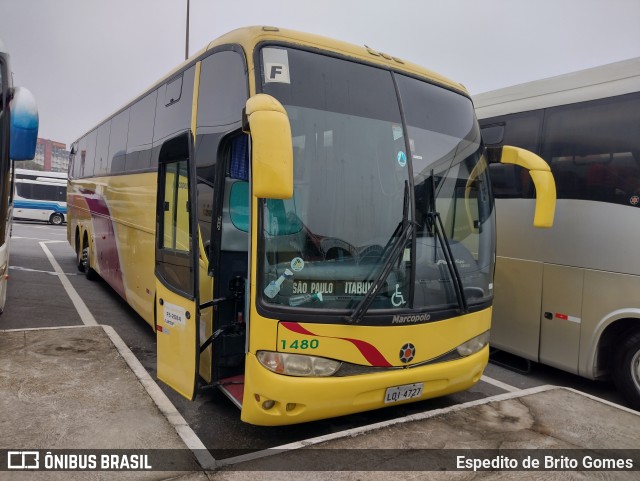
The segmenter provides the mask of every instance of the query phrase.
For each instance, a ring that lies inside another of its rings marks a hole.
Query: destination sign
[[[293,282],[293,294],[308,294],[319,293],[333,295],[362,295],[366,294],[373,284],[373,281],[341,281],[297,280]]]

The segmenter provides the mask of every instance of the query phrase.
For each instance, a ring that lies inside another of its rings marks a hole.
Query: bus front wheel
[[[64,218],[62,214],[58,213],[55,213],[50,216],[49,223],[55,225],[60,225],[64,222]]]
[[[614,373],[613,377],[616,386],[634,409],[640,410],[640,332],[635,332],[623,342],[615,357]]]

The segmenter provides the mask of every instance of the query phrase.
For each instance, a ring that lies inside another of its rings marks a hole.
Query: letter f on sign
[[[280,65],[272,65],[269,77],[271,80],[275,80],[277,75],[280,75],[282,72],[283,67]]]
[[[289,71],[287,63],[275,62],[270,62],[265,65],[265,80],[268,84],[270,82],[283,83],[290,83]]]

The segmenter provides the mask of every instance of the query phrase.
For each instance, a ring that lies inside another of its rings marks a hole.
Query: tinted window
[[[155,145],[157,145],[167,138],[179,132],[190,128],[195,67],[192,67],[184,72],[184,79],[182,76],[167,83],[159,89],[153,139]]]
[[[78,150],[78,142],[71,145],[70,153],[69,176],[72,178],[78,177],[79,173],[79,169],[80,161],[79,163],[80,156]]]
[[[51,185],[17,182],[16,185],[17,194],[21,197],[26,199],[35,200],[66,202],[66,186],[62,185]]]
[[[169,106],[171,104],[180,100],[182,89],[182,82],[183,78],[181,74],[181,76],[171,81],[166,85],[165,94],[165,106]]]
[[[635,206],[640,204],[640,94],[630,94],[624,96],[547,109],[545,120],[543,143],[543,156],[551,166],[557,184],[558,198],[567,198],[593,200]]]
[[[130,109],[129,129],[126,153],[126,161],[125,168],[127,171],[148,168],[150,164],[156,104],[157,91],[156,90],[134,104]]]
[[[221,140],[225,135],[240,128],[242,111],[248,97],[248,84],[244,59],[242,55],[233,51],[220,51],[202,60],[199,86],[196,147],[198,204],[197,212],[199,225],[204,239],[209,239],[211,235],[211,221],[216,202],[214,192],[215,176],[218,159],[222,154]]]
[[[244,59],[237,53],[232,51],[223,51],[207,57],[202,61],[200,87],[198,101],[198,127],[219,127],[223,129],[237,122],[241,117],[241,112],[248,97],[245,73]]]
[[[80,143],[83,148],[81,155],[80,176],[85,177],[92,176],[94,172],[94,165],[96,149],[97,130],[94,130],[83,138]]]
[[[98,128],[97,133],[96,151],[94,173],[95,176],[102,176],[109,172],[109,141],[111,125],[111,121],[107,121]]]
[[[535,111],[510,115],[481,121],[483,140],[490,145],[509,145],[523,148],[538,153],[539,133],[542,120],[542,111]],[[491,164],[490,169],[491,181],[494,195],[499,198],[532,198],[534,194],[534,188],[529,173],[521,167],[513,165],[499,164]]]
[[[111,130],[109,146],[110,172],[115,173],[124,171],[125,167],[126,152],[129,124],[129,115],[130,111],[128,108],[112,119],[111,126]]]
[[[301,106],[312,109],[385,121],[391,120],[389,113],[398,111],[397,98],[391,95],[377,96],[383,82],[389,80],[388,72],[381,69],[368,69],[360,64],[342,61],[322,55],[311,55],[307,52],[288,49],[289,81],[267,82],[264,86],[264,92],[274,96],[287,106]],[[265,48],[262,55],[273,55],[272,51],[285,50],[277,48]],[[263,61],[267,65],[269,60]],[[319,74],[326,71],[326,75]]]

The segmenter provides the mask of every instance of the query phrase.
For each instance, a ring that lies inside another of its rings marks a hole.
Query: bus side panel
[[[80,229],[81,237],[86,232],[92,241],[93,267],[150,325],[154,326],[153,307],[155,292],[154,260],[155,226],[155,210],[157,173],[145,173],[136,175],[116,176],[89,181],[79,180],[73,181],[69,194],[69,242],[74,247],[76,227]]]
[[[609,366],[603,364],[607,359],[597,359],[596,354],[598,345],[603,332],[607,327],[622,319],[635,319],[637,325],[640,330],[640,298],[638,294],[640,290],[640,276],[592,270],[584,270],[584,290],[582,310],[583,314],[580,344],[579,375],[591,378],[600,377]]]
[[[127,301],[150,325],[154,327],[155,265],[155,219],[157,180],[157,172],[144,173],[109,177],[106,198],[110,210],[115,238],[115,242],[112,246],[119,261],[119,273]]]
[[[492,347],[496,347],[534,361],[538,361],[540,334],[541,309],[543,274],[543,263],[528,260],[498,257],[496,263],[492,327],[490,343]]]
[[[544,266],[541,330],[540,335],[540,362],[577,374],[578,368],[579,340],[582,314],[582,301],[584,269],[546,264]]]

